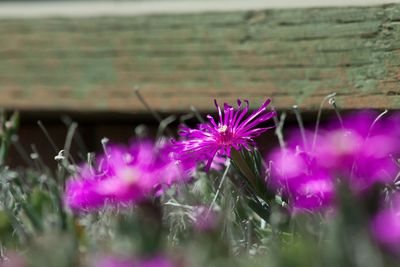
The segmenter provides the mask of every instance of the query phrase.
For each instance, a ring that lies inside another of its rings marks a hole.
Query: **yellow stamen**
[[[225,133],[228,127],[225,125],[223,125],[219,127],[217,131],[220,133]]]

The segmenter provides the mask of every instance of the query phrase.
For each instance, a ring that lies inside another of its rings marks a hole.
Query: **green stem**
[[[234,149],[232,149],[231,154],[231,158],[232,160],[236,165],[242,173],[247,179],[253,188],[254,189],[256,189],[256,179],[255,175],[251,170],[247,163],[246,162],[238,151]]]

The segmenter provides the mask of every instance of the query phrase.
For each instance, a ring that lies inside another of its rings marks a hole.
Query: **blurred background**
[[[164,118],[172,114],[179,116],[193,113],[193,107],[201,114],[214,113],[213,98],[232,103],[238,98],[247,98],[255,108],[267,97],[272,97],[274,106],[289,113],[289,124],[294,122],[294,116],[291,112],[293,105],[298,105],[306,116],[306,121],[314,121],[315,113],[326,95],[336,91],[338,106],[344,110],[363,108],[398,108],[400,103],[399,78],[400,6],[394,1],[355,0],[351,1],[331,0],[322,2],[314,0],[294,1],[285,0],[255,1],[220,0],[208,1],[161,0],[155,1],[30,1],[0,1],[0,107],[7,111],[20,110],[22,119],[18,145],[29,153],[33,143],[46,162],[53,163],[55,154],[37,122],[41,120],[56,144],[62,147],[71,121],[79,123],[80,140],[74,143],[75,154],[79,151],[81,155],[101,148],[100,140],[105,136],[116,142],[125,142],[134,136],[136,126],[146,124],[153,135],[159,124],[145,104]],[[13,165],[24,163],[14,148]],[[179,118],[172,125],[178,125]],[[268,148],[268,134],[265,139]],[[332,108],[327,104],[324,109]],[[192,118],[189,123],[197,121]]]

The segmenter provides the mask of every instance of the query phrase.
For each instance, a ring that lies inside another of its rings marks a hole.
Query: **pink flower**
[[[376,183],[382,183],[384,184],[393,182],[399,169],[394,159],[400,154],[400,132],[397,125],[399,122],[396,116],[389,118],[382,118],[374,123],[378,114],[371,112],[359,112],[343,119],[343,127],[335,123],[331,123],[327,130],[319,136],[314,152],[318,163],[322,168],[326,168],[332,173],[349,182],[350,186],[357,192],[363,191],[369,188]]]
[[[215,102],[219,115],[219,119],[217,123],[212,116],[208,115],[209,123],[200,124],[197,129],[193,129],[186,127],[181,127],[179,134],[184,139],[175,143],[181,152],[181,160],[193,159],[196,161],[207,161],[206,170],[209,169],[216,154],[230,156],[232,148],[239,150],[243,148],[250,150],[251,146],[255,146],[254,138],[273,127],[262,127],[256,128],[259,124],[265,122],[277,114],[273,111],[267,112],[267,107],[272,100],[268,99],[256,110],[246,117],[249,110],[249,104],[246,99],[244,107],[239,99],[237,111],[231,106],[225,103],[222,111],[216,100]]]
[[[400,195],[397,195],[394,199],[392,206],[382,210],[374,217],[371,223],[371,231],[373,236],[379,243],[390,251],[396,253],[400,253]]]
[[[72,177],[67,181],[65,197],[65,201],[66,205],[75,210],[98,208],[108,204],[126,204],[138,202],[152,195],[162,193],[165,188],[170,186],[174,183],[185,180],[187,176],[178,163],[170,158],[168,149],[159,148],[149,141],[143,142],[136,142],[128,147],[118,146],[111,146],[107,148],[107,152],[97,160],[93,167],[88,166],[87,164],[83,165],[77,177]]]
[[[281,192],[284,197],[288,199],[292,212],[315,211],[323,209],[331,206],[333,201],[334,191],[334,185],[331,177],[325,172],[317,167],[312,157],[304,152],[297,151],[290,149],[284,149],[276,150],[268,157],[272,164],[271,177],[267,185]]]
[[[211,170],[220,171],[224,170],[226,166],[227,162],[227,158],[223,156],[217,155],[214,158],[212,163],[210,167]],[[207,163],[206,161],[205,163]]]
[[[363,111],[343,118],[343,125],[337,119],[326,127],[321,129],[317,135],[306,131],[303,141],[302,135],[295,131],[287,142],[288,146],[286,150],[275,151],[268,159],[272,161],[272,178],[269,185],[276,188],[289,198],[291,204],[294,208],[307,209],[313,209],[325,206],[331,202],[334,194],[334,189],[332,177],[347,182],[352,190],[356,193],[362,193],[377,183],[389,184],[394,182],[395,178],[399,171],[397,164],[394,159],[398,158],[400,154],[400,117],[396,115],[386,118],[377,119],[378,113]]]
[[[0,261],[0,266],[3,267],[27,267],[28,265],[27,261],[22,257],[22,255],[16,252],[9,252],[11,253],[6,253],[6,254],[3,260],[5,261],[1,262]]]

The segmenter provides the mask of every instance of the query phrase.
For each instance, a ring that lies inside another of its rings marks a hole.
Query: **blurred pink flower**
[[[128,204],[143,200],[153,194],[161,194],[165,188],[167,188],[174,183],[185,180],[187,177],[186,173],[175,160],[171,159],[168,149],[156,147],[152,142],[148,141],[132,143],[129,147],[117,146],[112,146],[108,147],[106,153],[97,160],[93,167],[86,164],[82,166],[81,170],[77,177],[72,177],[67,181],[65,197],[65,201],[66,205],[75,210],[89,209],[102,207],[106,204]]]
[[[19,253],[15,252],[11,252],[6,254],[3,262],[2,263],[0,259],[0,266],[3,267],[27,267],[28,265],[28,263],[26,261]]]
[[[333,178],[338,178],[348,183],[354,192],[361,193],[377,183],[389,184],[394,182],[396,175],[400,172],[395,159],[400,156],[400,116],[396,114],[388,118],[382,117],[378,119],[378,113],[363,111],[344,117],[341,125],[337,119],[321,129],[317,135],[311,132],[305,132],[305,136],[301,135],[298,131],[292,132],[288,141],[288,149],[274,151],[267,159],[272,161],[272,177],[269,185],[279,190],[290,199],[294,208],[313,209],[325,206],[332,202],[334,191]]]
[[[270,186],[276,190],[280,191],[284,197],[288,199],[290,207],[293,212],[310,211],[320,210],[331,206],[333,202],[334,192],[334,185],[330,176],[316,166],[314,160],[306,152],[297,152],[292,149],[282,149],[274,151],[269,157],[272,166],[270,179],[267,186]]]
[[[227,157],[221,156],[217,154],[214,158],[212,163],[211,164],[210,168],[211,170],[220,171],[224,170],[225,166],[226,168],[227,160],[229,159],[225,158]],[[207,163],[206,161],[205,163]]]
[[[232,148],[239,150],[243,148],[248,149],[256,144],[253,139],[273,127],[265,127],[255,128],[260,124],[270,119],[276,115],[274,111],[267,112],[267,107],[272,100],[267,99],[258,109],[246,117],[249,110],[249,104],[246,99],[244,107],[239,99],[237,111],[231,106],[225,103],[222,112],[221,108],[215,100],[215,104],[219,114],[219,119],[217,123],[212,116],[208,115],[209,122],[200,124],[197,129],[193,129],[182,126],[179,133],[183,140],[174,143],[180,151],[180,158],[183,160],[193,159],[196,161],[207,161],[206,166],[207,171],[210,167],[216,154],[229,157]]]
[[[390,118],[382,118],[376,121],[378,114],[371,112],[364,111],[348,116],[343,119],[343,127],[335,123],[331,123],[323,134],[319,135],[314,152],[318,163],[322,168],[326,168],[333,174],[349,182],[350,186],[357,192],[367,189],[376,183],[389,183],[393,182],[399,170],[394,158],[400,155],[400,132],[398,126],[395,126],[395,121],[400,122],[397,115]]]
[[[374,238],[382,245],[390,251],[396,253],[400,253],[400,194],[397,194],[394,198],[392,205],[378,212],[371,222],[371,231]]]

